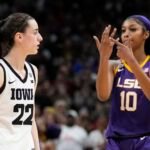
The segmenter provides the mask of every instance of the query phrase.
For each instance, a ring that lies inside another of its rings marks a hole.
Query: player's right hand
[[[112,53],[113,48],[114,44],[114,43],[110,38],[110,37],[114,37],[116,33],[117,29],[115,27],[112,32],[113,33],[110,33],[111,29],[111,25],[107,25],[109,26],[106,26],[102,34],[101,38],[100,40],[97,36],[93,36],[94,39],[96,43],[97,48],[101,57],[106,57],[104,58],[109,59]]]

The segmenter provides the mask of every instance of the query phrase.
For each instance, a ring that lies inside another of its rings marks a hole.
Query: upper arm
[[[99,74],[98,75],[96,83],[96,89],[98,98],[102,101],[107,101],[109,98],[111,94],[114,80],[115,75],[114,71],[117,66],[118,62],[117,60],[109,60],[108,62],[107,60],[107,64],[106,68],[104,63],[103,65],[103,68],[101,69]]]
[[[31,66],[31,70],[32,68],[33,75],[35,79],[35,89],[37,87],[38,79],[38,70],[36,66],[32,64],[30,64]],[[35,106],[34,104],[33,111],[33,123],[35,120]]]
[[[6,72],[3,66],[0,64],[0,95],[2,93],[5,87],[6,83]]]
[[[115,74],[115,71],[121,62],[119,61],[121,60],[110,60],[109,64],[110,68],[109,71],[110,71],[109,75],[110,73],[110,78],[109,76],[111,83],[112,81],[111,85],[112,87],[113,83]]]
[[[0,88],[1,88],[4,82],[4,70],[0,64]]]

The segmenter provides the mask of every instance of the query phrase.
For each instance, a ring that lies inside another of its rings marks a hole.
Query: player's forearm
[[[35,150],[40,150],[40,148],[39,141],[37,128],[35,120],[33,121],[32,130],[32,135],[34,142]]]
[[[108,100],[109,96],[110,96],[110,92],[111,92],[109,80],[110,80],[109,77],[109,72],[110,74],[109,67],[109,60],[105,59],[106,58],[102,58],[101,57],[100,62],[97,75],[96,84],[96,89],[98,98],[102,101],[104,101]]]
[[[139,84],[143,91],[146,97],[150,100],[150,79],[143,71],[140,67],[137,61],[135,60],[131,60],[129,63],[129,65],[131,68],[135,76],[139,83]]]

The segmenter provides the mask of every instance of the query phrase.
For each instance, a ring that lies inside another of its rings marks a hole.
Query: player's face
[[[143,43],[144,45],[146,31],[144,31],[143,26],[138,23],[134,20],[133,19],[129,19],[127,20],[123,23],[121,31],[122,31],[121,34],[121,39],[124,44],[125,44],[128,39],[130,39],[132,48],[133,50],[139,48]]]
[[[38,26],[37,22],[33,19],[28,21],[28,25],[24,33],[23,32],[23,37],[22,44],[23,42],[22,46],[24,47],[22,47],[26,52],[28,55],[31,54],[36,54],[38,49],[39,49],[39,47],[40,43],[43,39],[40,33],[39,34]]]

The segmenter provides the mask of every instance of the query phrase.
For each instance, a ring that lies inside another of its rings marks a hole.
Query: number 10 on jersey
[[[137,93],[133,91],[127,91],[129,92],[122,91],[120,94],[121,99],[121,103],[120,110],[123,111],[136,111],[137,107]]]

